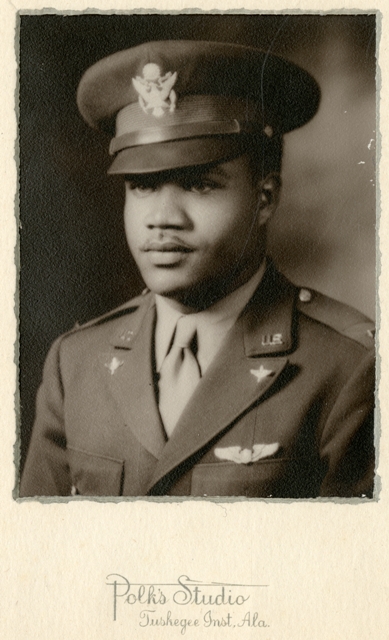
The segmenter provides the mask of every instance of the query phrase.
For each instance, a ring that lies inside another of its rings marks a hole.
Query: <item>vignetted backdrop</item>
[[[100,58],[148,40],[199,39],[239,43],[268,49],[302,65],[316,77],[323,91],[319,114],[305,127],[285,136],[282,199],[270,229],[270,250],[277,264],[295,283],[310,286],[354,306],[373,318],[375,310],[375,167],[376,108],[375,14],[346,15],[162,14],[83,14],[21,15],[19,27],[20,63],[20,151],[20,370],[21,460],[23,464],[33,421],[35,398],[46,353],[56,335],[103,313],[137,294],[143,288],[125,241],[122,217],[124,194],[122,179],[105,175],[110,162],[107,151],[109,139],[90,130],[78,114],[75,99],[78,83],[84,71]]]

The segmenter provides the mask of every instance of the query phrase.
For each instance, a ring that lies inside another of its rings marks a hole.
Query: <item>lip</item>
[[[142,248],[142,252],[172,253],[189,253],[194,250],[191,246],[185,243],[169,240],[164,241],[160,241],[150,240],[145,243]]]

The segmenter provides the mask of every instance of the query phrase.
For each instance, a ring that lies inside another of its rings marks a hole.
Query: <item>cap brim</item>
[[[243,136],[208,136],[210,137],[195,138],[176,140],[162,143],[150,144],[127,148],[118,153],[108,171],[109,174],[140,174],[158,172],[192,166],[208,164],[230,158],[244,153]]]

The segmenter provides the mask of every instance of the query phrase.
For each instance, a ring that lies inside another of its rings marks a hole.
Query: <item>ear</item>
[[[261,179],[258,183],[258,220],[260,225],[266,224],[277,207],[280,199],[281,181],[281,177],[279,173],[274,172],[267,175],[265,179]]]

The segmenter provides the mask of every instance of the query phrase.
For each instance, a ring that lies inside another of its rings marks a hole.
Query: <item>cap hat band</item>
[[[128,105],[118,113],[116,123],[116,137],[111,141],[110,148],[111,155],[129,147],[202,136],[225,135],[243,133],[264,132],[266,120],[253,102],[232,97],[194,95],[184,97],[178,101],[177,107],[173,115],[166,113],[156,127],[156,118],[146,113],[136,104]],[[267,127],[266,135],[271,136]]]

